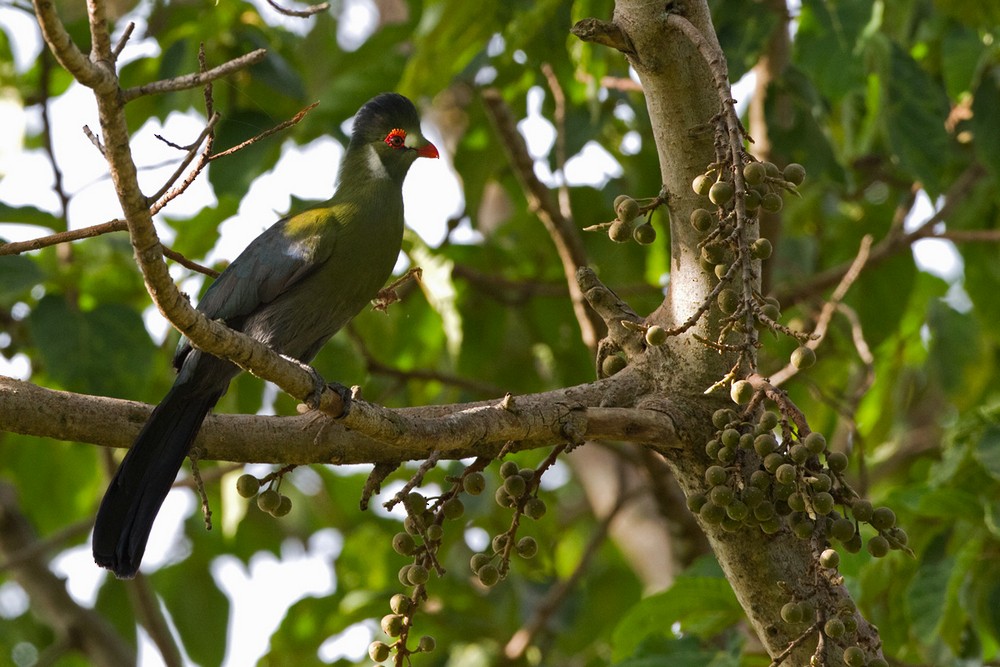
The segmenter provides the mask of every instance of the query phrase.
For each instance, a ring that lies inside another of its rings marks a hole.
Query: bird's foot
[[[341,405],[340,413],[335,416],[338,418],[342,417],[349,412],[354,394],[353,390],[346,386],[336,382],[327,383],[326,387],[336,393],[340,399]]]

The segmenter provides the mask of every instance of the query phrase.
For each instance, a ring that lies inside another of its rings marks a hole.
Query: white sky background
[[[218,558],[211,572],[234,604],[230,624],[231,640],[225,666],[255,664],[289,605],[306,595],[325,595],[335,590],[332,563],[342,545],[342,537],[331,529],[312,536],[305,548],[291,541],[285,545],[280,560],[263,552],[251,560],[249,571],[234,558]],[[306,199],[324,199],[332,194],[334,176],[343,148],[332,139],[319,139],[302,148],[286,141],[276,168],[255,181],[236,215],[221,225],[219,243],[207,259],[234,258],[250,240],[288,210],[291,195]],[[65,190],[72,196],[68,216],[74,230],[121,216],[103,159],[79,129],[85,124],[97,130],[96,105],[88,90],[75,84],[68,93],[52,101],[50,108],[56,157],[63,172]],[[43,150],[21,151],[23,132],[37,133],[42,124],[36,108],[24,113],[19,103],[0,100],[0,200],[11,206],[29,205],[53,212],[58,210],[51,167]],[[433,247],[442,241],[448,219],[462,210],[461,190],[447,155],[440,160],[417,160],[404,187],[408,223]],[[565,175],[551,173],[545,160],[554,143],[554,127],[539,113],[545,93],[539,88],[531,92],[520,129],[528,143],[539,177],[551,185],[566,177],[571,184],[601,187],[622,170],[605,149],[593,141],[567,162]],[[180,144],[190,143],[204,127],[201,117],[173,113],[162,127],[153,120],[133,135],[132,145],[140,163],[140,183],[146,192],[154,192],[175,167],[179,154],[152,137],[155,132]],[[150,539],[142,570],[151,571],[182,556],[189,547],[183,542],[181,524],[196,508],[191,492],[182,491],[169,494]],[[56,557],[52,568],[65,577],[71,595],[84,605],[92,606],[98,585],[108,575],[93,564],[88,544]],[[34,61],[42,45],[36,25],[27,13],[0,6],[0,23],[14,42],[17,70],[24,71]],[[961,280],[962,263],[951,242],[924,239],[912,247],[919,266],[953,282]],[[319,657],[330,662],[340,657],[361,660],[377,628],[373,622],[354,626],[320,646]],[[341,45],[347,48],[359,46],[377,23],[371,0],[344,0]],[[204,176],[167,208],[172,217],[185,217],[214,202],[214,194]],[[16,583],[0,586],[0,618],[17,616],[28,602]],[[135,36],[123,52],[123,61],[150,55],[158,48],[150,40],[142,41],[144,4],[139,6]],[[52,230],[0,223],[0,237],[15,241],[43,236]],[[0,357],[0,375],[29,378],[31,365],[23,354],[8,360]],[[260,0],[262,16],[298,32],[308,28],[308,21],[279,16]],[[911,229],[931,216],[936,206],[922,194],[906,225]],[[143,316],[152,336],[161,339],[168,326],[152,307]],[[146,667],[163,664],[158,654],[143,634],[139,663]],[[477,236],[466,223],[452,235],[458,242],[475,242]],[[753,83],[745,80],[734,86],[734,96],[745,104]],[[641,136],[627,136],[624,149],[631,153],[643,149]],[[161,222],[156,229],[168,244],[175,234]],[[426,135],[441,148],[433,127],[424,126]],[[466,537],[471,543],[483,539],[474,530]],[[269,468],[250,468],[250,472],[269,472]],[[141,169],[142,165],[166,165],[153,169]],[[0,331],[0,349],[7,345]],[[504,48],[501,40],[490,48]],[[308,486],[308,470],[301,484]]]

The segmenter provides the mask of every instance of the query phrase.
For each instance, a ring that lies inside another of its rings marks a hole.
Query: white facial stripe
[[[408,148],[416,148],[419,146],[420,142],[419,136],[415,133],[411,133],[406,135],[404,142],[404,145]]]
[[[385,179],[389,178],[389,175],[377,152],[376,153],[375,147],[371,145],[367,145],[365,149],[366,153],[366,159],[372,177],[380,179]]]

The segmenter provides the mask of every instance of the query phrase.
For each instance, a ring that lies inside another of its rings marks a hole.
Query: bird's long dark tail
[[[219,399],[223,391],[207,392],[180,382],[174,385],[163,400],[153,411],[128,452],[110,484],[99,508],[94,529],[93,551],[96,564],[111,570],[120,578],[132,578],[138,570],[154,520],[207,414]]]

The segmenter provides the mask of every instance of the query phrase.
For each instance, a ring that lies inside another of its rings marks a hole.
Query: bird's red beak
[[[439,153],[437,148],[433,144],[428,142],[424,145],[417,148],[418,157],[433,158],[439,158]]]

